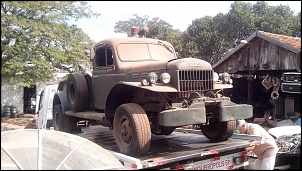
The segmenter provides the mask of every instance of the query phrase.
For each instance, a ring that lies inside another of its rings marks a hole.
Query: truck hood
[[[144,72],[144,71],[148,72],[148,73],[152,71],[165,70],[166,66],[166,62],[164,61],[146,61],[142,62],[133,62],[126,64],[122,64],[124,65],[123,68],[119,68],[127,73],[134,72],[132,71],[139,72]]]
[[[183,58],[179,59],[171,60],[172,61],[168,62],[167,67],[168,70],[212,70],[212,66],[207,62],[203,60],[195,58]]]
[[[203,60],[195,58],[182,58],[180,59],[176,59],[168,61],[148,61],[136,63],[136,62],[129,63],[124,69],[126,73],[128,73],[135,70],[135,72],[140,72],[149,71],[147,72],[156,71],[165,71],[166,67],[168,71],[183,70],[212,70],[212,66],[207,62]]]

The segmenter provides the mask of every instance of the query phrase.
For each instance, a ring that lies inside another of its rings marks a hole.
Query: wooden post
[[[252,82],[253,78],[251,74],[251,70],[249,70],[249,74],[247,78],[248,82],[248,95],[247,102],[248,104],[252,104],[252,92],[253,94],[252,86]]]

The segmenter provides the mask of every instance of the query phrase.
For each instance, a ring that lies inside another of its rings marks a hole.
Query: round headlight
[[[170,74],[166,73],[162,73],[160,77],[161,81],[166,84],[168,84],[170,82],[171,78]]]
[[[230,79],[230,75],[229,74],[225,72],[224,74],[223,72],[223,80],[227,83],[229,83]]]
[[[156,83],[158,78],[156,73],[154,72],[150,72],[147,77],[148,82],[151,84],[152,84]]]
[[[213,81],[216,82],[219,80],[219,77],[218,73],[214,72],[213,77]]]
[[[144,78],[141,82],[141,83],[143,86],[147,86],[149,84],[147,80],[145,79]]]

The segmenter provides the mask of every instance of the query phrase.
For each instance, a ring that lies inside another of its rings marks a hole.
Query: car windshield
[[[177,58],[176,57],[173,48],[173,47],[167,45],[161,42],[159,44],[143,43],[123,43],[118,46],[118,54],[121,61],[129,61],[133,62],[138,61],[148,61],[152,60],[161,61],[166,61]]]

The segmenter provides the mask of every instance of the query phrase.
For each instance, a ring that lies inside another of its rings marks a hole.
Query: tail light
[[[243,152],[239,155],[241,156],[237,156],[233,158],[233,161],[235,165],[237,165],[241,164],[245,162],[248,162],[249,158],[249,157],[246,151],[244,152]]]
[[[234,164],[237,165],[241,164],[242,162],[242,156],[236,156],[238,157],[234,157],[233,160]]]

